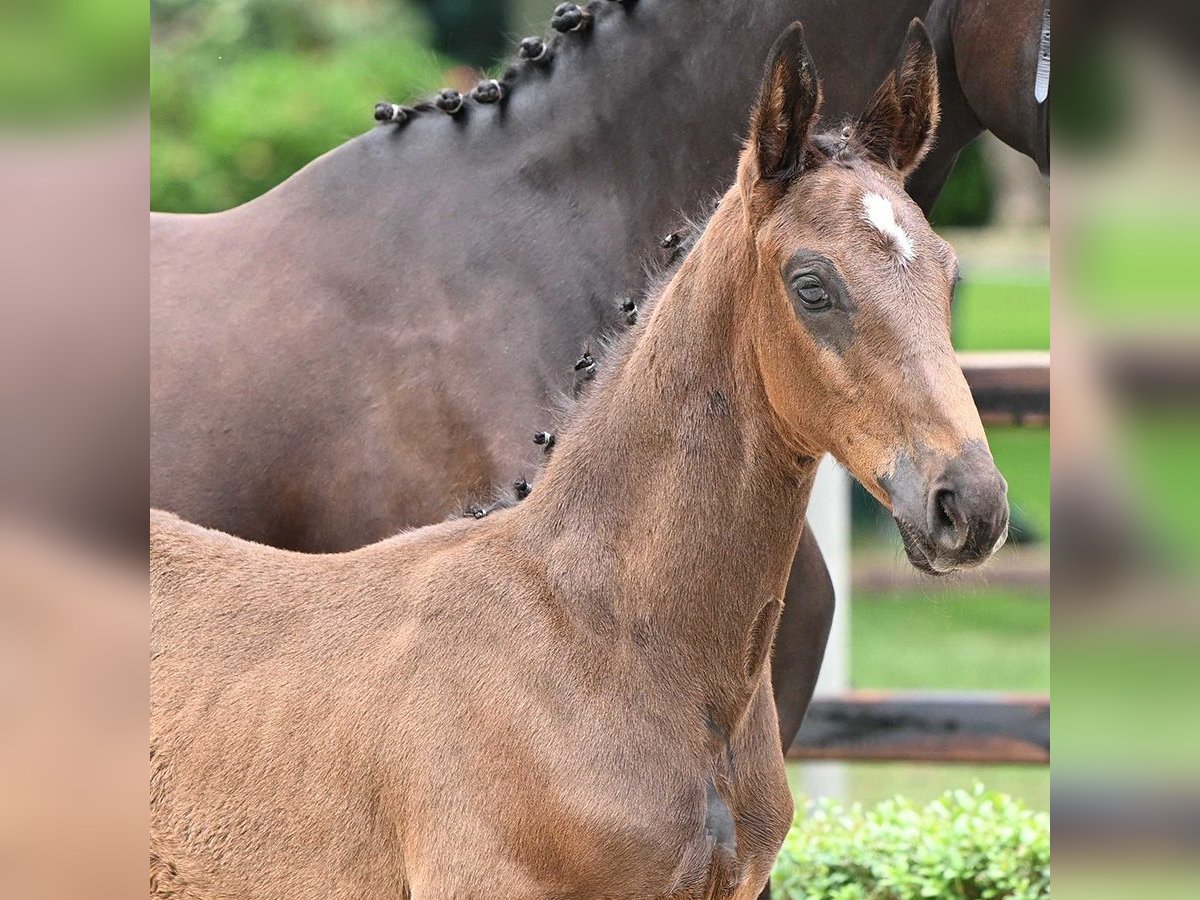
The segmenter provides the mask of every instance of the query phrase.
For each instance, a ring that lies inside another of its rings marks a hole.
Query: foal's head
[[[923,570],[940,573],[982,562],[999,546],[1008,530],[1007,486],[993,463],[979,417],[950,342],[950,306],[957,275],[956,253],[932,229],[904,189],[904,180],[928,151],[938,119],[936,62],[925,28],[914,20],[900,62],[858,120],[832,135],[813,133],[821,102],[819,82],[798,23],[785,32],[772,49],[739,170],[738,188],[756,249],[754,344],[765,392],[781,430],[797,451],[812,455],[830,451],[894,514],[911,562]]]

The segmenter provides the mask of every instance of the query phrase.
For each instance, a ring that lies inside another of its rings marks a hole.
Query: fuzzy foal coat
[[[880,397],[896,398],[905,360],[952,360],[948,329],[949,277],[927,222],[916,235],[920,259],[899,280],[891,246],[852,239],[865,231],[861,199],[873,193],[901,204],[900,177],[924,152],[938,114],[933,50],[922,26],[913,22],[902,66],[884,83],[852,136],[876,161],[844,159],[840,149],[824,169],[807,139],[821,96],[799,25],[785,32],[772,52],[737,179],[692,251],[582,404],[531,497],[509,510],[414,531],[349,553],[311,556],[261,546],[156,513],[151,516],[152,690],[151,890],[196,900],[312,898],[754,898],[766,880],[793,814],[770,687],[770,650],[819,455],[853,431],[889,448],[927,437],[934,418],[961,441],[983,432],[960,372],[947,371],[906,394],[923,416],[900,415]],[[781,279],[796,248],[827,246],[850,277],[867,337],[822,345],[820,324],[802,325]],[[874,485],[892,453],[867,453],[858,439],[842,461]],[[943,321],[907,354],[886,339],[940,315]]]
[[[152,888],[159,894],[191,898],[404,897],[754,897],[765,882],[792,815],[770,686],[769,651],[816,461],[800,465],[774,438],[738,297],[668,288],[622,363],[603,375],[530,498],[510,510],[413,531],[351,553],[321,556],[277,550],[190,525],[168,514],[152,513]],[[752,263],[736,240],[705,252],[704,237],[675,280],[714,283]],[[741,209],[729,196],[717,217],[736,223]]]
[[[792,815],[791,800],[783,775],[768,677],[761,665],[745,683],[751,702],[725,744],[719,710],[662,689],[679,677],[650,623],[611,618],[606,634],[591,633],[560,603],[543,562],[531,556],[500,519],[429,528],[340,558],[307,557],[247,544],[156,513],[153,522],[154,592],[176,602],[155,605],[152,772],[152,894],[190,898],[407,897],[727,897],[726,883],[762,885]]]

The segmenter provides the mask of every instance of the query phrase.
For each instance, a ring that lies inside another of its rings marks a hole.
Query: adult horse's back
[[[679,218],[699,211],[730,174],[761,54],[779,28],[798,15],[808,22],[810,46],[827,79],[826,118],[832,121],[859,110],[890,65],[908,19],[924,12],[930,0],[815,2],[791,0],[699,5],[681,0],[647,0],[636,5],[600,4],[556,14],[557,28],[570,28],[541,59],[526,59],[498,105],[467,101],[454,117],[430,110],[365,134],[318,160],[274,191],[238,209],[209,216],[154,216],[151,229],[152,365],[151,501],[199,522],[282,547],[327,551],[359,546],[407,525],[432,521],[487,486],[532,469],[536,457],[528,439],[586,342],[626,317],[614,300],[645,291],[644,264]],[[1042,2],[1012,0],[986,8],[976,0],[935,0],[930,9],[946,108],[938,144],[909,187],[928,210],[962,145],[987,125],[1044,164],[1044,108],[1032,100]],[[975,46],[989,36],[1014,52],[1017,64],[1000,73]]]
[[[666,263],[676,248],[658,245],[684,214],[698,213],[731,177],[763,53],[784,25],[801,16],[817,64],[826,77],[825,119],[858,114],[891,66],[910,18],[925,11],[929,0],[816,2],[795,0],[700,4],[686,0],[645,0],[636,4],[597,3],[555,16],[564,33],[544,57],[531,45],[517,75],[481,92],[484,100],[505,94],[497,105],[468,100],[455,115],[427,109],[353,139],[253,203],[211,216],[155,216],[151,236],[151,503],[197,522],[282,548],[331,551],[361,546],[403,527],[436,521],[489,486],[533,472],[540,452],[531,442],[590,340],[636,313],[617,299],[646,292],[645,263]],[[820,552],[806,529],[793,570],[774,673],[785,742],[798,728],[823,652],[833,600]],[[929,158],[957,149],[943,144]]]
[[[537,457],[528,435],[545,425],[554,393],[566,386],[583,344],[622,320],[617,298],[644,290],[646,257],[683,213],[697,212],[730,176],[763,54],[775,34],[798,14],[804,16],[818,63],[829,74],[827,105],[831,119],[860,109],[891,64],[907,23],[926,2],[821,4],[776,0],[745,5],[652,0],[624,10],[617,4],[596,4],[591,27],[563,35],[546,62],[525,62],[501,104],[467,103],[456,117],[433,111],[414,115],[403,128],[379,127],[328,154],[267,195],[234,210],[210,216],[155,217],[151,236],[152,340],[152,502],[199,522],[274,545],[309,551],[357,547],[406,526],[436,520],[479,491],[533,469]]]

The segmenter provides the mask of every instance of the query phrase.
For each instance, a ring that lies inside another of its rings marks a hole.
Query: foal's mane
[[[542,446],[548,458],[562,435],[569,435],[588,403],[598,392],[592,389],[602,372],[604,378],[614,377],[627,363],[655,305],[705,229],[720,200],[719,194],[708,205],[708,215],[703,219],[684,219],[682,226],[665,237],[659,246],[668,252],[666,257],[647,257],[643,263],[643,287],[632,295],[617,298],[613,305],[620,314],[616,324],[584,344],[574,368],[574,379],[569,391],[559,392],[547,412],[550,428],[535,433],[533,442]],[[865,162],[867,154],[853,136],[853,124],[845,123],[840,127],[813,136],[806,150],[809,166],[829,164],[851,167]],[[529,495],[535,484],[530,473],[523,473],[512,484],[493,488],[489,501],[471,503],[454,516],[482,518],[491,513],[514,505]]]

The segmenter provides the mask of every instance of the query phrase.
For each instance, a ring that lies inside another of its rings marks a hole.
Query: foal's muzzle
[[[960,454],[940,465],[934,460],[929,460],[932,477],[922,473],[909,457],[899,460],[893,475],[881,480],[891,497],[894,515],[909,560],[917,568],[932,574],[943,574],[981,564],[1003,545],[1008,533],[1009,513],[1007,485],[981,441],[966,446]]]

